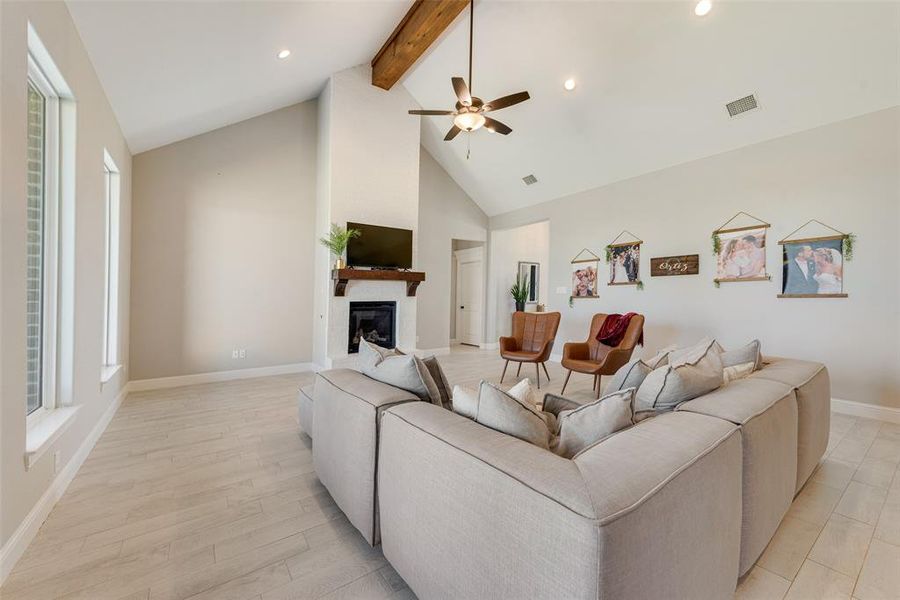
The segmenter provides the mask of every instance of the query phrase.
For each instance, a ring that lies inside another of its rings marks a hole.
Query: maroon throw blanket
[[[609,314],[601,326],[596,338],[601,343],[611,347],[615,347],[619,345],[624,337],[632,317],[638,313],[630,312],[625,314]],[[642,330],[637,344],[643,345],[644,341]]]

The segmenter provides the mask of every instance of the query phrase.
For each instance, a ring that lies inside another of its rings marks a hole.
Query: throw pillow
[[[668,364],[670,353],[674,351],[674,347],[668,347],[663,349],[656,355],[647,359],[636,359],[631,361],[616,371],[612,379],[605,389],[605,393],[610,393],[623,390],[631,387],[638,388],[649,373],[661,366]]]
[[[750,375],[754,371],[755,365],[753,361],[737,365],[724,367],[723,372],[724,380],[724,384],[727,384],[735,380],[741,379]]]
[[[477,417],[479,394],[477,390],[456,385],[453,389],[452,394],[452,411],[463,416],[473,420]]]
[[[712,391],[722,386],[724,379],[723,368],[719,353],[714,348],[715,340],[707,340],[694,347],[674,352],[669,356],[669,365],[655,369],[644,380],[636,393],[636,406],[638,410],[652,410],[660,411],[671,410],[681,403]]]
[[[526,408],[535,414],[543,420],[551,432],[556,432],[556,421],[555,416],[538,407],[538,403],[537,396],[529,378],[525,378],[510,388],[506,393],[521,403]]]
[[[744,364],[748,362],[753,363],[753,371],[762,368],[762,364],[761,345],[759,340],[754,340],[740,348],[726,351],[716,344],[721,356],[722,363],[724,367],[730,367]]]
[[[613,434],[632,425],[634,413],[633,405],[635,389],[631,388],[606,395],[591,403],[583,405],[573,410],[565,410],[558,413],[559,436],[553,449],[555,453],[565,458],[571,458]]]
[[[425,401],[442,406],[441,396],[438,387],[424,362],[419,357],[384,350],[363,340],[360,344],[360,365],[362,373],[376,380],[410,392]]]
[[[520,402],[499,388],[485,382],[481,382],[477,411],[475,419],[476,422],[490,428],[534,444],[545,449],[549,449],[551,433],[544,419],[537,413],[536,409],[529,409]]]
[[[436,357],[430,356],[422,360],[432,377],[440,395],[440,405],[450,411],[452,402],[452,394],[451,387]]]

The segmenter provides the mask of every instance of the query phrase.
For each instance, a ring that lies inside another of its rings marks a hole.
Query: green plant
[[[718,255],[721,250],[721,239],[717,232],[713,232],[711,237],[712,243],[712,251],[713,255]]]
[[[639,292],[640,291],[644,290],[644,283],[640,280],[639,279],[636,283],[636,288]]]
[[[520,272],[516,277],[516,282],[510,289],[510,293],[515,301],[518,303],[523,303],[527,300],[529,292],[528,285],[528,275],[523,276]]]
[[[348,244],[349,240],[359,236],[361,232],[355,229],[347,229],[336,224],[332,224],[328,237],[324,237],[319,240],[322,245],[329,249],[331,253],[337,257],[342,256]]]
[[[843,258],[850,262],[853,258],[853,254],[854,244],[856,240],[856,234],[850,233],[844,236],[842,243],[842,252]]]
[[[608,263],[612,260],[612,248],[609,244],[605,248],[605,262]]]

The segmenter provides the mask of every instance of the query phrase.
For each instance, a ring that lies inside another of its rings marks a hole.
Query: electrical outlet
[[[241,348],[239,351],[239,358],[241,359],[245,359],[246,357],[246,349]]]
[[[232,359],[238,359],[239,357],[239,353],[238,349],[233,349],[232,352]]]
[[[53,473],[56,474],[58,473],[60,465],[60,451],[54,451],[53,456]]]

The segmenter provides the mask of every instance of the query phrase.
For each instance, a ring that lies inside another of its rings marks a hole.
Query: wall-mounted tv
[[[359,230],[360,235],[349,240],[347,247],[347,266],[358,267],[386,268],[397,269],[412,269],[413,234],[412,230],[349,222],[346,228]]]

